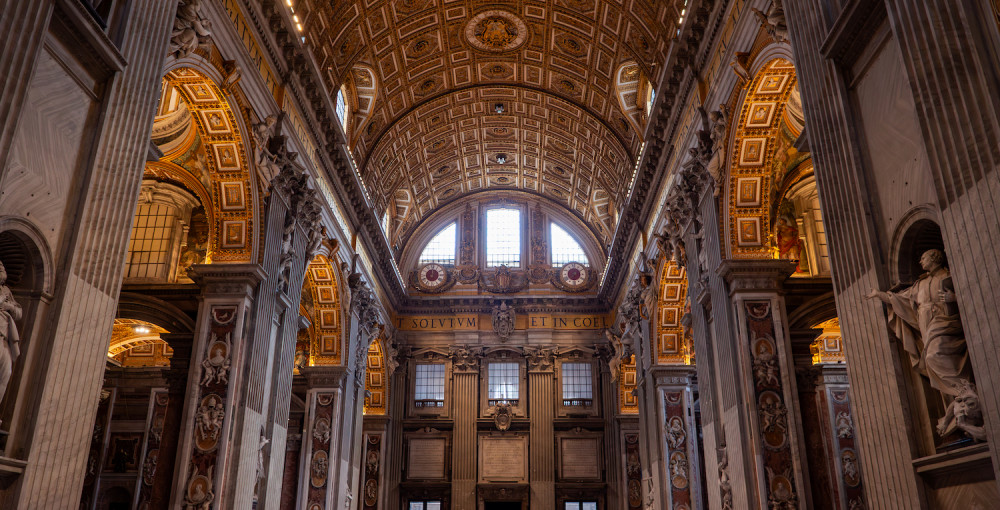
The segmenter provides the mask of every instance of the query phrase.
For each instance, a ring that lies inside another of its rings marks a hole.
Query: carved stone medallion
[[[481,13],[471,19],[465,28],[465,34],[468,41],[477,49],[492,52],[505,52],[518,48],[525,42],[528,32],[525,22],[510,12],[498,10],[490,10]]]

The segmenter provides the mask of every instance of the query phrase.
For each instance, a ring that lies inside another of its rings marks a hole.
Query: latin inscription
[[[397,329],[409,331],[463,331],[490,330],[492,326],[489,315],[455,315],[453,316],[400,316],[395,319]],[[563,316],[541,315],[517,315],[515,319],[515,329],[595,330],[607,328],[609,323],[606,316],[598,315],[569,315]]]
[[[526,442],[525,437],[503,438],[480,437],[480,476],[483,481],[522,481],[526,479],[525,466],[525,458]]]

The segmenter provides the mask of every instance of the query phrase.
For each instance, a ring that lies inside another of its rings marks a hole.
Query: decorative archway
[[[164,99],[170,92],[178,107],[175,111],[160,111],[159,119],[177,123],[190,122],[195,129],[185,131],[180,129],[162,134],[177,139],[163,139],[163,146],[168,148],[161,161],[147,164],[147,175],[155,178],[171,180],[185,186],[200,199],[210,220],[210,247],[205,262],[251,262],[255,257],[257,222],[255,188],[253,181],[252,163],[241,125],[241,121],[218,85],[199,71],[187,67],[170,70],[164,77]],[[189,116],[174,115],[182,103]]]
[[[319,254],[310,263],[306,272],[303,301],[309,300],[305,308],[311,308],[311,328],[309,352],[309,366],[321,365],[332,366],[340,365],[343,361],[343,314],[341,303],[340,287],[335,266],[327,256]]]
[[[365,415],[383,415],[387,414],[389,392],[388,375],[384,347],[386,339],[381,336],[369,346],[367,354],[367,364],[365,384],[366,393],[363,411]]]
[[[687,335],[687,329],[681,323],[687,307],[687,277],[685,269],[674,261],[664,259],[660,271],[656,317],[656,344],[657,362],[661,364],[682,364],[689,365],[693,363],[694,353],[693,348]]]
[[[797,82],[794,65],[784,58],[774,58],[763,65],[747,86],[747,92],[738,114],[734,116],[735,126],[729,166],[729,184],[727,222],[729,243],[724,247],[730,258],[772,258],[770,233],[773,228],[773,211],[776,204],[778,189],[789,166],[798,166],[800,156],[791,143],[798,134],[791,131],[786,116],[786,106]]]

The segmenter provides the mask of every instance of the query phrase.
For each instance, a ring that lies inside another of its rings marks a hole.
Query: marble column
[[[246,329],[258,285],[265,277],[262,267],[255,264],[192,265],[195,281],[202,289],[182,419],[171,501],[172,508],[190,504],[220,508],[230,453],[230,439],[245,374],[241,368],[246,356]]]
[[[553,353],[551,349],[539,349],[532,351],[526,351],[528,378],[528,409],[530,429],[529,433],[530,503],[532,508],[555,508],[555,467],[554,428],[553,423],[557,394],[555,386]]]
[[[731,312],[736,319],[736,348],[740,350],[737,377],[743,380],[746,389],[745,402],[752,402],[750,427],[728,441],[737,440],[750,446],[749,451],[758,452],[753,460],[755,469],[749,473],[756,489],[751,506],[811,508],[810,488],[795,380],[794,361],[788,332],[784,298],[781,294],[782,283],[794,269],[794,263],[782,260],[724,260],[718,271],[727,281],[731,296]]]
[[[475,509],[477,502],[477,471],[478,453],[476,421],[479,415],[479,368],[481,364],[479,357],[463,357],[464,363],[453,363],[452,380],[452,413],[453,419],[452,442],[452,508]]]
[[[315,509],[322,510],[339,508],[332,498],[334,492],[331,488],[334,472],[331,468],[340,456],[341,439],[344,428],[345,417],[341,411],[342,407],[341,398],[346,372],[344,367],[304,367],[300,369],[305,377],[309,388],[306,395],[306,413],[300,457],[296,508],[300,510]]]
[[[46,346],[33,368],[38,371],[38,401],[23,435],[27,464],[16,488],[0,494],[0,506],[12,508],[71,508],[79,504],[92,425],[95,418],[110,335],[122,278],[122,270],[152,122],[166,48],[176,6],[174,2],[135,0],[130,7],[143,15],[129,18],[123,28],[118,54],[112,54],[106,39],[80,49],[112,69],[104,81],[98,109],[104,117],[95,124],[78,164],[80,178],[73,186],[80,193],[62,215],[70,224],[60,240],[53,302],[39,338]],[[0,58],[0,72],[6,78],[0,88],[0,156],[6,168],[11,137],[32,71],[54,2],[19,1],[6,4],[0,17],[5,50]],[[60,2],[70,31],[92,32],[94,24],[79,2]]]

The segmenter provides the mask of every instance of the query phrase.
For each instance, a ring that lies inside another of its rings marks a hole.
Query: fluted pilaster
[[[556,393],[552,359],[551,354],[541,362],[529,363],[528,376],[529,402],[528,400],[530,426],[529,443],[531,497],[530,501],[533,508],[555,508],[554,479],[555,467],[554,429],[553,424]]]
[[[452,508],[462,508],[476,509],[476,497],[477,467],[476,420],[478,416],[478,389],[479,375],[477,371],[465,370],[453,372],[453,414],[454,418],[453,433],[452,490]]]

